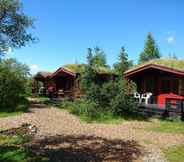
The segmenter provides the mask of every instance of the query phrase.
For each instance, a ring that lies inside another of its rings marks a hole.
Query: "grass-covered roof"
[[[63,66],[65,68],[73,72],[74,73],[82,73],[85,69],[85,64],[67,64]]]
[[[184,71],[184,60],[175,59],[163,58],[162,59],[158,59],[152,60],[142,64],[137,65],[127,71],[126,72],[126,73],[130,71],[134,71],[133,70],[146,65],[151,64],[163,66],[177,70],[182,71]]]
[[[66,64],[68,65],[64,65],[64,69],[65,68],[75,73],[83,73],[86,67],[86,65],[84,64]],[[94,69],[98,74],[105,74],[109,75],[114,74],[116,73],[114,71],[107,67],[97,66],[95,66]]]

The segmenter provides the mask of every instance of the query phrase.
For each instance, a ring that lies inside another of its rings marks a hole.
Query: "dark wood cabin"
[[[82,94],[82,92],[80,88],[79,78],[80,74],[78,73],[73,72],[67,68],[61,67],[53,73],[50,77],[50,83],[48,85],[48,89],[50,85],[51,86],[54,86],[54,90],[55,89],[58,96],[59,97],[68,97],[77,98],[81,96]]]
[[[55,95],[57,97],[65,97],[78,98],[85,94],[84,93],[81,89],[80,86],[80,78],[81,74],[78,72],[73,72],[78,70],[70,70],[69,68],[63,67],[61,67],[58,69],[53,73],[48,73],[48,75],[45,74],[47,73],[40,72],[34,76],[35,82],[42,82],[44,87],[46,90],[46,94],[47,96],[49,92],[48,92],[50,88],[54,89]],[[116,75],[112,73],[109,69],[105,68],[97,67],[99,68],[93,69],[96,71],[97,75],[97,81],[100,82],[105,82],[105,81],[114,79],[116,76]],[[82,66],[82,68],[85,68],[85,66]],[[81,66],[79,65],[74,65],[77,66]],[[74,68],[77,69],[77,67]],[[72,67],[74,66],[73,64]]]
[[[150,96],[149,104],[154,104],[158,106],[158,108],[165,108],[167,100],[168,101],[175,103],[179,102],[184,100],[184,70],[181,70],[161,65],[153,64],[145,64],[147,65],[140,66],[129,70],[124,73],[124,77],[135,82],[137,86],[137,91],[139,94],[143,94],[147,92],[153,93],[152,94],[151,98]]]
[[[34,93],[32,94],[37,94],[39,92],[39,88],[42,87],[44,87],[46,91],[47,87],[51,74],[53,73],[47,72],[41,71],[43,72],[39,72],[32,78],[34,79],[32,92]],[[46,92],[45,90],[45,94],[46,96]],[[40,84],[41,82],[41,86]]]

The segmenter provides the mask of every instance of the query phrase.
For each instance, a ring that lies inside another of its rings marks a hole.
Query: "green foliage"
[[[92,66],[96,66],[107,67],[106,58],[104,51],[98,47],[95,47],[93,51],[91,48],[88,48],[88,53],[87,58],[88,64]]]
[[[0,161],[3,162],[39,162],[45,162],[49,159],[43,156],[36,155],[35,153],[31,152],[31,150],[25,147],[24,148],[24,144],[31,141],[31,138],[28,136],[23,135],[9,136],[0,135]]]
[[[119,58],[119,62],[115,64],[114,63],[114,68],[118,75],[120,75],[122,78],[123,73],[131,67],[133,66],[133,62],[128,59],[128,55],[124,47],[122,47],[120,53]]]
[[[101,84],[101,80],[99,80],[99,73],[101,72],[105,72],[109,71],[105,69],[109,69],[110,72],[110,70],[106,62],[106,58],[104,52],[100,48],[96,47],[93,54],[93,50],[89,48],[88,50],[87,59],[87,64],[83,74],[82,73],[81,80],[81,85],[82,89],[84,89],[86,93],[90,87],[94,84]]]
[[[157,59],[161,57],[158,47],[156,44],[156,43],[151,33],[148,33],[144,48],[143,52],[140,54],[139,63],[143,63],[150,60],[155,59]]]
[[[121,77],[117,77],[116,75],[112,75],[112,73],[105,73],[105,75],[106,79],[102,79],[102,76],[104,76],[104,73],[100,73],[95,69],[102,68],[106,68],[106,70],[108,66],[107,66],[104,53],[98,51],[103,51],[98,48],[94,50],[96,54],[93,54],[93,50],[92,49],[88,49],[88,53],[87,57],[88,63],[82,76],[81,79],[82,86],[85,91],[85,98],[84,105],[82,105],[82,110],[85,110],[87,115],[91,117],[92,118],[98,118],[103,114],[111,114],[115,116],[131,115],[134,111],[135,107],[134,101],[132,96],[130,95],[133,91],[135,87],[134,84],[129,82],[125,80]],[[126,54],[124,49],[122,49],[122,52],[119,58],[119,62],[116,67],[119,71],[119,76],[121,76],[124,70],[130,66],[130,63],[129,63],[127,54]],[[81,105],[77,105],[79,106],[75,108],[75,111],[79,112],[81,111],[77,109],[80,109]]]
[[[111,112],[102,112],[100,107],[98,107],[98,105],[92,102],[90,102],[85,99],[80,99],[73,102],[66,100],[64,100],[61,102],[59,107],[62,109],[66,109],[67,110],[71,113],[75,115],[79,116],[82,121],[89,122],[108,123],[119,123],[123,121],[123,119],[121,117],[113,115]]]
[[[129,82],[125,80],[123,80],[116,83],[116,85],[118,90],[117,90],[115,95],[112,97],[111,101],[110,106],[114,114],[117,115],[127,117],[129,116],[130,117],[135,115],[136,113],[136,105],[134,101],[133,95],[132,95],[135,89],[135,87],[134,83]]]
[[[164,150],[164,154],[166,158],[169,162],[183,162],[184,160],[184,145],[180,145],[180,146],[169,147],[169,148]]]
[[[0,64],[0,107],[0,111],[5,111],[9,112],[16,111],[22,111],[26,109],[27,109],[28,103],[24,96],[26,94],[27,80],[29,73],[29,68],[25,65],[18,62],[14,59],[6,59],[8,60],[3,60]]]
[[[32,19],[24,14],[22,11],[22,4],[17,0],[1,0],[0,3],[0,54],[2,54],[6,52],[9,48],[19,48],[26,45],[26,43],[31,42],[33,42],[35,39],[31,34],[26,31],[29,27],[33,27],[33,19]]]

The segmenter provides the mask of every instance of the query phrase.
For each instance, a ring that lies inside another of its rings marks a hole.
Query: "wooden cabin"
[[[49,80],[52,73],[43,71],[42,72],[38,72],[33,78],[34,79],[32,93],[36,95],[38,92],[39,94],[39,91],[40,87],[44,87],[45,89],[45,90],[47,89]],[[46,96],[46,90],[44,93],[45,93]],[[41,86],[40,84],[41,82]]]
[[[157,60],[146,63],[148,64],[141,65],[129,70],[124,73],[124,77],[135,82],[137,86],[137,93],[141,95],[149,92],[150,93],[152,94],[149,100],[149,104],[157,105],[158,108],[165,108],[167,101],[171,102],[175,104],[184,100],[184,61],[180,60],[174,60],[160,59],[162,60]]]
[[[82,92],[80,88],[79,78],[80,74],[74,72],[67,68],[61,67],[53,73],[50,77],[50,82],[48,86],[49,89],[49,86],[54,86],[55,89],[58,95],[58,97],[68,97],[77,98],[81,96],[82,94]]]
[[[84,93],[80,87],[80,78],[81,74],[85,67],[85,65],[79,64],[80,65],[71,64],[70,65],[66,65],[63,67],[61,67],[54,72],[52,73],[48,73],[48,75],[46,75],[46,73],[41,72],[37,73],[34,77],[35,81],[38,82],[38,81],[42,82],[46,90],[46,95],[50,94],[49,93],[49,89],[53,89],[55,94],[55,97],[66,97],[77,98],[81,97]],[[97,80],[101,82],[103,82],[107,80],[113,79],[115,78],[115,74],[114,74],[107,68],[97,67],[93,70],[95,70],[97,74]]]
[[[71,71],[72,70],[70,70],[66,68],[62,67],[58,69],[53,73],[45,72],[38,72],[34,77],[35,82],[34,83],[33,89],[35,89],[35,92],[39,93],[38,84],[38,82],[41,82],[42,84],[41,88],[44,88],[46,92],[45,93],[44,95],[48,96],[49,92],[49,89],[52,88],[55,97],[79,97],[82,93],[81,89],[80,91],[79,78],[79,74]]]

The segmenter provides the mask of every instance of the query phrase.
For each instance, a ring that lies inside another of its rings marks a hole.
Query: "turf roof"
[[[75,73],[83,73],[85,69],[86,65],[84,64],[66,64],[68,65],[64,65],[64,69],[65,68]],[[111,74],[115,74],[115,72],[109,68],[107,67],[97,66],[93,68],[98,74],[106,74],[110,75]]]
[[[184,71],[184,60],[175,59],[171,59],[161,58],[163,59],[158,59],[152,60],[142,64],[137,65],[127,71],[126,72],[126,73],[134,70],[140,67],[151,64],[164,66],[170,68],[181,71]]]

